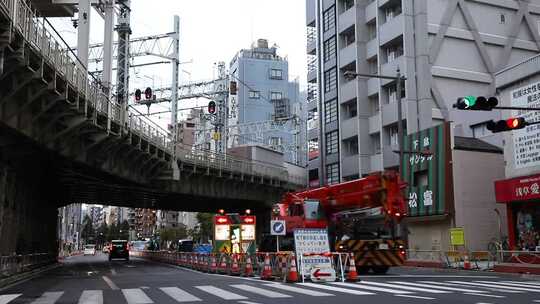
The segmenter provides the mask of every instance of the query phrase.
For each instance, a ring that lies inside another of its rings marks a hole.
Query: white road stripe
[[[460,288],[453,287],[439,286],[435,286],[428,284],[417,283],[398,281],[392,281],[389,283],[395,283],[400,284],[413,286],[430,288],[434,288],[442,290],[456,291],[465,292],[480,293],[484,293],[488,291],[486,291]]]
[[[264,289],[249,285],[245,284],[239,284],[235,285],[229,285],[235,288],[250,292],[264,296],[271,298],[289,298],[292,296],[281,293],[269,290]]]
[[[484,297],[499,298],[505,298],[506,296],[497,295],[485,294],[468,293],[463,293],[467,295],[480,296]]]
[[[427,297],[420,296],[408,295],[395,295],[398,297],[417,298],[416,299],[434,300],[437,298]]]
[[[449,282],[455,283],[469,285],[474,286],[478,286],[489,287],[494,288],[498,290],[502,289],[507,290],[521,291],[525,291],[540,292],[540,290],[535,290],[528,288],[513,287],[507,286],[497,285],[493,283],[490,282],[488,283],[468,282],[458,281],[451,281]]]
[[[119,290],[118,286],[109,278],[106,276],[102,276],[102,278],[112,290]]]
[[[79,304],[102,304],[103,302],[103,291],[101,290],[84,290],[79,299]]]
[[[533,302],[538,303],[540,303],[540,300],[533,300]]]
[[[414,292],[399,290],[391,289],[379,287],[372,286],[368,286],[350,283],[336,282],[331,284],[342,286],[345,287],[350,287],[358,289],[362,289],[366,290],[375,291],[385,292],[395,294],[411,294]]]
[[[22,295],[23,294],[8,294],[6,295],[0,295],[0,304],[6,304],[18,297]]]
[[[301,288],[296,287],[288,285],[274,283],[272,284],[267,284],[263,285],[266,286],[276,288],[283,290],[297,293],[307,295],[318,297],[325,296],[334,296],[334,294],[331,294],[312,290]]]
[[[496,284],[498,287],[499,285],[516,287],[525,288],[531,288],[534,290],[539,290],[540,292],[540,286],[531,285],[527,285],[515,283],[494,282],[489,281],[474,281],[477,282],[485,283]]]
[[[163,288],[158,288],[161,290],[169,296],[176,300],[178,302],[193,302],[202,301],[200,298],[196,297],[189,293],[176,287],[161,287]]]
[[[377,282],[367,281],[361,281],[356,284],[363,284],[379,286],[392,288],[396,288],[405,290],[418,291],[437,294],[452,293],[449,291],[437,290],[433,289],[429,289],[417,287],[407,286],[403,286],[396,284],[381,283]]]
[[[129,304],[147,304],[154,303],[144,292],[144,291],[138,288],[134,288],[136,289],[122,289],[122,293],[123,293],[126,300]]]
[[[238,301],[238,303],[247,304],[260,304],[260,303],[248,301]]]
[[[516,294],[520,293],[524,293],[523,291],[507,290],[503,290],[492,287],[491,288],[487,287],[483,287],[475,286],[475,287],[484,289],[497,292],[504,293],[512,293]],[[444,282],[426,281],[421,281],[419,282],[433,284],[437,285],[452,286],[465,287],[460,284]]]
[[[58,291],[60,292],[44,292],[41,297],[36,300],[31,303],[33,304],[53,304],[65,293],[62,291]]]
[[[201,286],[195,286],[196,288],[226,300],[244,300],[249,298],[227,291],[213,286],[208,285],[205,285]]]
[[[536,286],[540,286],[540,282],[530,281],[504,281],[502,282],[515,283],[519,283],[523,284]]]
[[[331,286],[327,285],[311,283],[299,283],[299,285],[311,287],[319,289],[323,289],[327,290],[334,291],[351,294],[356,295],[374,295],[374,293],[366,292],[355,290],[338,287]]]

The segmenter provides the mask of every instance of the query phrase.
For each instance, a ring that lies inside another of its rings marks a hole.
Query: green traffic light
[[[465,105],[466,103],[467,108],[469,108],[473,107],[476,103],[476,97],[474,96],[465,96],[464,99]]]

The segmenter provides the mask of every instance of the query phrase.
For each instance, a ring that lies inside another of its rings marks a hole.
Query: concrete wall
[[[409,222],[407,226],[409,233],[409,241],[408,248],[414,250],[447,250],[450,246],[449,230],[451,226],[450,219],[436,221]]]
[[[501,227],[503,235],[508,235],[507,230],[505,205],[495,203],[495,197],[493,184],[495,180],[504,179],[504,173],[503,154],[453,150],[453,159],[455,214],[455,227],[463,227],[465,230],[465,237],[466,245],[469,250],[487,250],[487,245],[492,238],[499,238],[499,226],[498,217],[494,209],[498,209],[502,217]]]
[[[46,179],[40,179],[40,175],[30,170],[18,170],[0,160],[0,255],[23,254],[35,252],[57,252],[56,236],[57,222],[57,209],[51,201],[47,190]]]

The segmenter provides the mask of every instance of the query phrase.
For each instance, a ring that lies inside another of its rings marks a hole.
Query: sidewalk
[[[406,267],[425,268],[429,268],[442,270],[443,269],[451,271],[453,270],[460,271],[472,271],[481,272],[485,271],[499,273],[519,274],[523,274],[540,275],[540,264],[533,264],[511,263],[501,263],[488,265],[487,262],[478,262],[478,268],[476,264],[471,262],[472,269],[469,270],[463,269],[462,264],[458,265],[461,267],[448,267],[445,262],[432,261],[414,260],[406,260],[403,266]]]

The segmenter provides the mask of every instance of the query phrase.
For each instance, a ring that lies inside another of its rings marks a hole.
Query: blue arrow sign
[[[286,233],[285,225],[285,221],[281,220],[274,220],[272,221],[271,222],[271,234],[274,235],[285,235]]]

